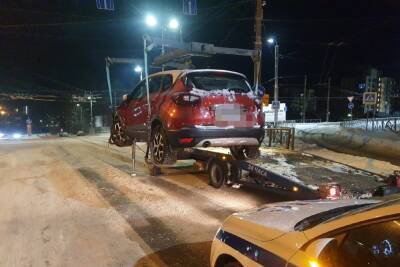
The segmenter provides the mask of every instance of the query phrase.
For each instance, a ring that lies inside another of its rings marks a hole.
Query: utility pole
[[[262,41],[262,32],[263,10],[263,0],[254,0],[256,1],[255,22],[254,31],[255,29],[255,50],[257,51],[257,55],[253,58],[254,66],[254,76],[253,80],[254,82],[256,95],[258,92],[258,84],[261,83],[261,63]]]
[[[279,103],[279,84],[278,86],[279,80],[279,73],[278,69],[279,65],[279,46],[277,41],[275,41],[275,70],[274,93],[274,101],[275,103]],[[280,108],[280,104],[278,107],[274,108],[274,127],[276,128],[278,125],[278,113]]]
[[[305,75],[304,78],[304,84],[303,101],[303,107],[302,118],[302,122],[305,123],[306,117],[307,101],[307,75]]]
[[[328,91],[327,100],[326,115],[326,122],[329,122],[330,112],[330,98],[331,82],[331,77],[329,77],[328,80]]]
[[[90,133],[92,134],[94,133],[93,122],[93,96],[91,91],[89,91],[89,94],[88,99],[90,102]]]

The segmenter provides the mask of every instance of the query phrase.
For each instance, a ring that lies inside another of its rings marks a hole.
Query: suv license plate
[[[223,104],[219,105],[215,105],[215,118],[217,122],[236,122],[241,121],[241,112],[240,105],[234,104]]]

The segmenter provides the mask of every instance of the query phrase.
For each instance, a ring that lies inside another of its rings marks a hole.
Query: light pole
[[[134,70],[135,72],[140,74],[140,80],[144,79],[143,78],[143,70],[141,66],[135,66]]]
[[[80,110],[80,130],[84,131],[83,130],[83,109],[82,111],[83,107],[79,104],[81,103],[77,103],[76,105]]]
[[[280,106],[279,101],[279,96],[278,98],[279,92],[279,74],[278,70],[279,66],[279,46],[277,41],[273,38],[270,38],[266,41],[270,44],[275,44],[275,66],[274,85],[274,97],[275,107],[273,107],[274,109],[274,125],[276,129],[278,122],[278,114]]]

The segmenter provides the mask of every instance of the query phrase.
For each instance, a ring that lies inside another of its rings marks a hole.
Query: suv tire
[[[259,157],[260,153],[259,146],[237,146],[233,147],[230,147],[230,150],[231,154],[234,158],[238,160],[253,159]]]
[[[177,153],[171,150],[165,131],[161,125],[156,125],[152,130],[151,138],[150,143],[150,148],[151,158],[155,165],[172,165],[176,163],[177,157]]]
[[[120,147],[128,146],[132,144],[132,142],[131,138],[127,135],[126,130],[126,125],[122,118],[118,115],[115,115],[110,133],[110,139],[111,143],[116,145]]]

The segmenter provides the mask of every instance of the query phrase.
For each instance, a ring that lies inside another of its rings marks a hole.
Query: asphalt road
[[[208,266],[211,241],[221,222],[233,212],[247,209],[281,199],[253,189],[242,188],[238,189],[230,188],[215,189],[209,186],[207,176],[196,172],[192,169],[168,169],[161,176],[153,177],[149,176],[143,163],[143,154],[139,152],[136,177],[131,176],[130,152],[128,148],[121,149],[107,146],[105,137],[77,137],[73,138],[57,138],[0,142],[0,266],[182,266]]]

